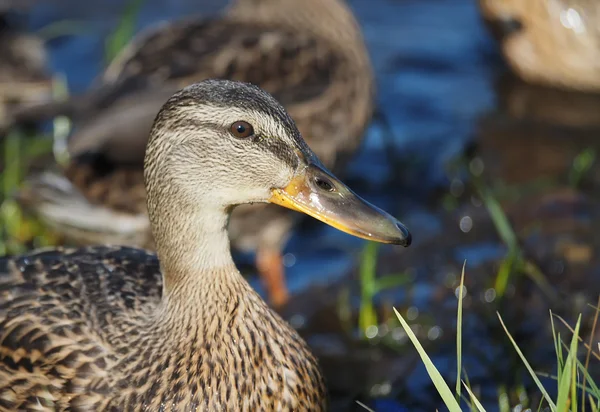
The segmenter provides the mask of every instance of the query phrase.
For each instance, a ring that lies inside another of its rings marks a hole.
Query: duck
[[[142,168],[145,145],[154,116],[164,100],[178,89],[192,82],[210,78],[220,78],[254,83],[275,96],[292,115],[302,133],[327,167],[339,174],[360,144],[374,109],[374,78],[369,56],[358,24],[344,0],[235,0],[222,15],[212,19],[191,17],[154,26],[138,34],[107,68],[91,92],[63,103],[24,110],[14,116],[21,121],[32,117],[32,112],[46,116],[65,114],[74,119],[74,130],[68,141],[70,160],[66,167],[30,177],[19,197],[22,205],[68,241],[78,244],[108,242],[154,249],[147,216]],[[282,253],[298,218],[292,214],[269,205],[245,205],[232,214],[230,227],[234,249],[245,254],[254,254],[257,271],[272,305],[282,307],[289,299]]]
[[[536,0],[479,0],[480,9],[484,20],[492,31],[510,68],[525,81],[551,87],[594,93],[600,92],[600,3],[594,0],[572,0],[558,1]]]
[[[7,127],[11,120],[11,112],[14,107],[44,102],[52,96],[52,81],[46,70],[47,56],[43,40],[37,35],[23,32],[20,27],[16,27],[10,16],[8,5],[0,5],[0,54],[1,58],[0,63],[0,132],[6,131]]]
[[[232,258],[227,224],[233,208],[246,203],[268,202],[303,213],[350,234],[373,241],[408,246],[412,235],[400,221],[356,195],[325,167],[303,139],[292,118],[274,97],[253,84],[224,80],[206,80],[183,88],[166,101],[155,118],[145,152],[144,171],[148,213],[157,252],[126,246],[82,246],[78,248],[47,248],[0,260],[0,410],[218,410],[323,411],[327,406],[326,386],[317,361],[300,335],[269,306],[241,275]]]

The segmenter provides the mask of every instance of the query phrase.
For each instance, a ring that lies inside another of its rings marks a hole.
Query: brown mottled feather
[[[194,298],[203,303],[201,313],[190,313],[185,302],[179,302],[181,319],[159,319],[155,314],[160,304],[162,291],[162,277],[156,256],[143,250],[121,247],[89,247],[82,249],[54,249],[0,261],[0,410],[57,410],[88,411],[104,409],[119,410],[159,410],[161,405],[169,405],[166,410],[190,410],[198,407],[203,410],[248,410],[271,409],[277,399],[271,394],[283,392],[284,367],[302,371],[303,379],[314,382],[319,391],[311,395],[324,400],[324,385],[314,359],[298,335],[267,307],[246,282],[225,272],[212,274],[232,280],[196,291]],[[295,410],[314,410],[315,398],[295,406]],[[291,410],[291,405],[278,404],[282,410]],[[234,396],[238,394],[253,395],[248,398]],[[273,405],[264,404],[271,398]],[[291,385],[301,391],[301,385]]]

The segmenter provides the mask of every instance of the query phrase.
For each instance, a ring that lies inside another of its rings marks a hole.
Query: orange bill
[[[407,228],[393,216],[364,200],[353,192],[337,178],[320,165],[311,163],[294,177],[287,187],[281,189],[277,188],[272,190],[271,202],[287,208],[307,214],[342,231],[358,237],[378,242],[409,246],[411,242],[411,235]]]

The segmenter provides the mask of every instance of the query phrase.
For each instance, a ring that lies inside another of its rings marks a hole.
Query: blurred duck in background
[[[27,34],[19,30],[9,17],[9,13],[15,10],[16,5],[0,0],[0,128],[9,122],[9,114],[13,106],[28,104],[44,101],[51,97],[52,82],[46,71],[47,56],[45,50],[43,40],[32,34]],[[21,4],[18,10],[24,8],[26,4]]]
[[[583,91],[600,92],[600,1],[593,0],[479,0],[481,11],[484,19],[500,44],[502,52],[511,69],[525,81],[560,88]]]
[[[74,121],[74,130],[68,141],[69,162],[59,173],[47,171],[30,179],[20,195],[21,202],[68,241],[83,244],[107,243],[154,248],[147,213],[142,167],[147,138],[156,113],[169,96],[182,87],[209,78],[221,78],[249,82],[258,85],[279,100],[291,114],[303,136],[326,166],[338,173],[359,145],[373,111],[374,84],[371,65],[359,26],[343,0],[237,0],[217,19],[188,19],[153,27],[137,36],[112,62],[89,93],[63,102],[27,108],[15,114],[16,122],[36,121],[65,114]],[[281,252],[297,217],[292,212],[266,205],[244,205],[235,209],[229,225],[233,248],[246,252],[256,252],[256,266],[271,303],[277,308],[288,300]]]

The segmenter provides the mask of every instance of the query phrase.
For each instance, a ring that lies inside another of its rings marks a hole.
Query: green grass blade
[[[464,381],[464,385],[465,383],[470,390],[471,387],[467,372],[465,371],[463,371]],[[468,399],[464,397],[466,396],[461,395],[461,399],[465,399],[465,400],[468,404],[470,401],[470,406],[471,410],[475,410],[475,406],[473,402],[473,399]]]
[[[553,340],[555,348],[555,351],[557,359],[557,374],[558,378],[557,383],[560,381],[563,368],[564,368],[564,363],[562,351],[562,348],[560,344],[560,334],[556,332],[553,317],[552,311],[550,309],[550,317],[552,330]]]
[[[21,158],[21,143],[23,140],[24,136],[17,132],[10,132],[5,139],[5,156],[4,163],[5,167],[3,175],[3,193],[8,199],[10,193],[16,189],[21,179],[21,166],[20,162]]]
[[[583,374],[586,379],[586,385],[581,384],[581,388],[585,393],[582,393],[582,397],[586,393],[596,398],[600,402],[600,389],[594,380],[589,373],[585,365],[577,359],[577,366],[580,373]]]
[[[486,412],[485,408],[483,406],[476,397],[471,390],[465,383],[466,382],[462,382],[465,387],[465,388],[469,394],[472,401],[475,405],[478,411],[481,412]]]
[[[510,275],[512,272],[516,258],[515,253],[509,251],[509,253],[502,261],[495,280],[494,287],[498,296],[499,297],[503,297],[506,291],[510,277]]]
[[[485,205],[496,229],[499,236],[508,249],[507,256],[503,260],[497,274],[494,287],[499,297],[504,296],[511,274],[516,269],[520,270],[528,276],[551,298],[555,298],[556,295],[545,277],[539,268],[530,261],[524,261],[517,236],[500,204],[489,189],[485,188],[482,184],[476,184],[479,194]]]
[[[355,327],[352,317],[351,292],[349,287],[343,287],[338,294],[337,305],[336,304],[338,318],[343,329],[349,334]]]
[[[499,411],[502,412],[510,412],[511,410],[509,400],[509,396],[506,391],[506,387],[502,386],[497,390],[499,391],[498,396],[498,403]]]
[[[586,388],[586,393],[588,396],[592,396],[600,400],[600,394],[597,387],[594,383],[590,388]],[[548,374],[543,372],[535,372],[538,376],[554,380],[558,382],[557,376]],[[589,377],[589,372],[585,370],[583,364],[579,361],[577,361],[578,369],[580,373],[585,374]],[[576,382],[577,389],[582,389],[583,385]]]
[[[462,360],[462,310],[463,306],[464,284],[465,269],[466,265],[466,259],[463,264],[459,289],[458,303],[457,316],[456,348],[457,356],[457,366],[456,391],[456,400],[459,401],[461,397],[461,382]]]
[[[596,327],[598,323],[598,316],[600,312],[596,307],[595,310],[591,333],[590,334],[589,341],[586,348],[587,350],[585,362],[585,367],[583,368],[583,372],[587,372],[587,369],[589,365],[590,359],[592,352],[592,346],[594,337],[596,334]],[[582,392],[582,399],[584,400],[582,406],[582,412],[585,412],[586,403],[585,402],[585,390],[588,377],[586,373],[584,373]],[[600,294],[598,297],[598,301],[597,305],[600,306]]]
[[[529,260],[523,260],[519,269],[527,275],[547,296],[554,300],[558,299],[556,293],[552,287],[550,283],[544,274],[538,266]]]
[[[555,405],[551,398],[528,362],[505,325],[499,313],[496,313],[504,330],[514,347],[517,353],[523,362],[530,374],[532,378],[553,412],[557,410]]]
[[[411,281],[412,277],[410,275],[403,273],[398,274],[386,275],[374,280],[374,295],[382,291],[402,286],[407,284]]]
[[[596,158],[596,154],[593,148],[587,148],[578,154],[574,159],[571,169],[569,173],[569,185],[574,188],[578,187],[585,176],[590,170],[595,162]]]
[[[33,161],[40,156],[47,154],[52,152],[53,143],[51,139],[45,136],[44,137],[34,138],[29,140],[26,147],[24,147],[24,157],[27,161],[25,163],[29,164],[33,158]]]
[[[488,189],[480,188],[479,193],[487,209],[499,235],[504,244],[511,250],[512,249],[518,250],[518,242],[517,237],[504,212],[500,204]]]
[[[106,41],[105,48],[105,59],[107,63],[110,63],[127,44],[133,36],[135,31],[136,20],[140,10],[145,0],[130,0],[127,4],[115,31],[110,35]]]
[[[406,333],[418,352],[432,381],[446,406],[450,412],[461,412],[460,406],[454,397],[450,389],[437,369],[431,360],[408,324],[403,318],[398,311],[394,307],[394,311]]]
[[[370,412],[375,412],[374,410],[368,407],[368,406],[361,402],[357,400],[355,400],[356,403],[367,411]]]
[[[2,241],[0,245],[0,251],[3,254],[11,254],[21,252],[21,245],[15,240],[19,238],[19,234],[21,226],[21,214],[18,206],[12,197],[20,182],[22,172],[21,167],[21,143],[24,137],[19,131],[11,131],[6,136],[3,143],[4,157],[4,169],[0,175],[2,181],[0,199],[0,230],[2,230]]]
[[[575,360],[573,367],[573,376],[571,390],[571,398],[573,399],[572,404],[572,408],[573,412],[577,412],[577,402],[579,402],[579,399],[577,397],[578,382],[580,381],[580,375],[577,366],[577,353],[574,358]],[[583,398],[583,404],[585,404],[585,398]]]
[[[544,398],[540,399],[540,401],[538,405],[537,412],[541,412]]]
[[[378,324],[377,317],[373,303],[373,299],[376,292],[376,272],[377,258],[379,245],[374,242],[367,242],[362,255],[359,270],[361,293],[361,301],[359,315],[359,327],[363,335],[369,326]]]
[[[565,364],[561,378],[559,381],[559,387],[557,399],[557,403],[556,403],[558,412],[567,412],[569,409],[569,398],[572,393],[574,393],[576,385],[575,379],[577,352],[579,331],[581,316],[579,316],[571,342],[568,355]],[[574,398],[570,399],[573,404],[573,407],[576,408],[576,395]]]

